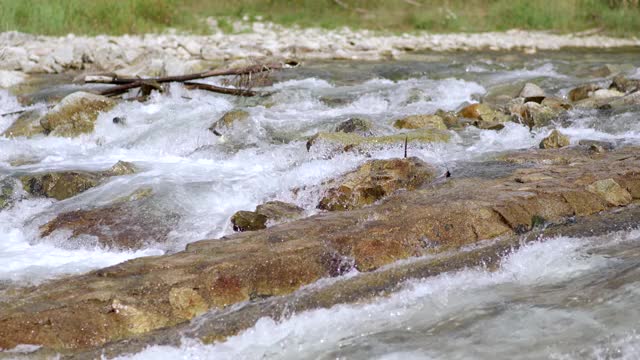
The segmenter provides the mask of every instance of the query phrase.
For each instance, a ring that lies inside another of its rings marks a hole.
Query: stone
[[[539,145],[541,149],[556,149],[568,146],[570,145],[570,139],[557,130],[554,129],[547,137],[543,139]]]
[[[503,123],[507,122],[511,120],[510,116],[492,108],[488,105],[480,103],[470,105],[462,109],[458,114],[461,117],[474,120],[472,124],[481,129],[487,129],[498,130],[504,127]]]
[[[355,118],[350,118],[338,124],[335,129],[335,132],[354,133],[363,136],[367,136],[372,135],[372,125],[370,121],[362,118],[353,117]]]
[[[125,161],[120,161],[109,169],[101,172],[69,171],[52,172],[21,176],[20,180],[25,191],[34,196],[42,196],[62,200],[72,197],[98,185],[108,177],[125,175],[135,173],[136,169],[134,165]]]
[[[624,93],[617,90],[611,89],[599,89],[595,91],[594,91],[592,96],[597,99],[605,99],[612,98],[621,97],[625,95]]]
[[[557,112],[562,112],[566,110],[570,110],[573,106],[562,99],[554,97],[545,97],[540,104],[549,108]]]
[[[520,91],[518,95],[518,97],[527,98],[538,98],[538,97],[542,98],[546,97],[544,90],[537,85],[532,83],[526,83]]]
[[[629,79],[620,75],[613,78],[612,82],[609,88],[610,89],[616,90],[623,93],[629,93],[635,90],[640,89],[640,79]]]
[[[289,220],[297,218],[304,214],[304,210],[296,205],[278,201],[269,201],[256,207],[255,211],[239,211],[234,214],[231,219],[234,231],[244,232],[245,231],[254,231],[267,228],[268,222],[282,222],[282,220]]]
[[[615,149],[615,145],[611,142],[601,141],[595,140],[583,139],[578,142],[578,145],[588,147],[588,148],[597,150],[599,150],[595,152],[601,152],[610,151]]]
[[[603,198],[608,203],[613,206],[624,206],[629,204],[633,199],[631,195],[627,190],[623,188],[613,179],[609,178],[610,179],[600,180],[595,182],[587,186],[587,190],[592,193],[596,194]]]
[[[169,234],[177,225],[181,217],[179,214],[167,210],[151,196],[135,192],[126,199],[119,199],[110,204],[90,209],[75,210],[59,214],[52,220],[40,227],[40,234],[43,238],[58,230],[66,230],[71,232],[72,241],[82,235],[91,237],[96,244],[110,249],[129,250],[136,250],[144,247],[151,243],[161,243],[167,241]],[[89,241],[85,239],[83,244]]]
[[[564,148],[553,152],[535,149],[515,152],[511,156],[529,159],[528,165],[519,172],[506,163],[508,171],[494,177],[451,177],[411,191],[400,191],[375,204],[350,211],[325,212],[260,231],[234,234],[220,239],[207,239],[189,244],[184,251],[134,259],[106,268],[79,275],[72,275],[4,293],[0,308],[0,348],[11,349],[20,344],[41,345],[47,353],[84,354],[86,358],[99,358],[107,347],[127,346],[136,343],[143,347],[155,341],[165,342],[193,330],[189,337],[212,340],[225,338],[252,326],[258,318],[274,313],[280,314],[294,304],[302,311],[358,300],[363,292],[379,297],[397,288],[397,284],[411,278],[423,278],[448,271],[499,263],[502,256],[524,241],[539,241],[540,232],[522,234],[543,221],[553,230],[556,223],[571,227],[578,223],[577,232],[545,232],[543,238],[558,236],[588,236],[596,228],[599,235],[637,225],[638,209],[632,205],[612,213],[613,205],[585,188],[591,184],[612,179],[624,190],[640,199],[640,147],[626,147],[596,156],[589,155],[584,149]],[[354,268],[361,274],[329,282],[326,287],[307,286],[321,279],[341,276]],[[199,319],[196,331],[189,326],[188,317],[197,315],[205,305],[215,316]],[[533,184],[522,184],[514,180],[526,174],[538,180]],[[571,165],[547,161],[559,155],[573,160]],[[107,212],[95,215],[94,222],[110,221],[111,215]],[[120,214],[133,215],[140,202]],[[304,298],[308,291],[322,291],[312,298]],[[166,330],[171,337],[159,337]]]
[[[9,88],[24,82],[27,78],[25,74],[19,71],[5,70],[0,70],[0,88]]]
[[[321,143],[326,145],[334,150],[338,150],[346,151],[358,148],[377,147],[396,144],[404,144],[405,140],[409,143],[422,143],[445,142],[449,141],[451,135],[445,131],[433,129],[419,129],[414,131],[392,135],[364,137],[353,133],[336,133],[320,132],[309,138],[306,144],[308,152],[313,147]]]
[[[74,92],[64,98],[42,118],[40,122],[46,133],[52,136],[74,137],[83,134],[92,132],[94,129],[94,124],[100,112],[108,111],[116,105],[115,101],[107,97],[84,92]]]
[[[589,85],[584,85],[573,89],[568,93],[568,97],[570,101],[575,102],[588,98],[592,96],[593,92],[600,89],[600,87],[594,84],[587,84]]]
[[[400,189],[412,190],[434,179],[435,175],[435,169],[415,157],[405,159],[375,160],[368,161],[357,169],[336,180],[328,183],[329,188],[326,194],[320,201],[318,208],[332,211],[353,209],[369,205]]]
[[[457,116],[455,112],[446,111],[439,109],[433,114],[440,117],[448,129],[461,129],[467,126],[471,125],[471,122],[465,119],[462,119]]]
[[[437,115],[413,115],[400,119],[396,120],[393,124],[394,127],[400,129],[414,129],[431,128],[443,130],[447,129],[446,125],[441,117]]]
[[[14,121],[12,125],[3,132],[2,136],[10,138],[19,137],[23,136],[28,138],[45,133],[44,128],[39,124],[42,117],[41,111],[37,110],[30,110],[23,113]]]
[[[226,113],[209,127],[209,130],[218,136],[222,136],[231,127],[235,124],[239,122],[243,122],[249,119],[250,115],[247,111],[243,110],[233,110]]]
[[[8,177],[0,180],[0,211],[12,205],[15,199],[14,195],[17,186],[17,182],[12,178]]]
[[[232,221],[234,231],[244,232],[245,231],[254,231],[264,229],[266,229],[267,218],[265,215],[257,213],[253,211],[237,211],[231,218],[231,223]]]
[[[558,117],[559,113],[551,108],[534,102],[528,102],[523,105],[523,111],[522,118],[526,125],[527,125],[531,128],[547,126],[550,122]]]

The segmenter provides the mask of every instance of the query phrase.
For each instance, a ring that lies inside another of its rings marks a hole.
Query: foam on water
[[[301,357],[321,359],[337,358],[364,359],[372,358],[389,359],[405,358],[416,359],[445,358],[452,359],[477,358],[513,358],[514,350],[522,358],[542,358],[558,353],[557,349],[570,349],[596,329],[603,330],[597,312],[589,313],[583,309],[558,306],[549,308],[544,304],[556,295],[554,289],[570,286],[571,282],[594,275],[618,263],[618,259],[591,253],[601,245],[604,238],[582,239],[562,237],[526,246],[506,258],[498,271],[468,270],[440,275],[436,277],[408,282],[403,290],[388,297],[364,305],[342,305],[300,313],[282,322],[276,322],[269,318],[262,318],[251,328],[217,345],[204,345],[194,340],[186,339],[181,347],[153,346],[135,355],[122,358],[135,359],[158,359],[167,357],[189,359],[205,358],[226,359],[297,359]],[[608,243],[640,241],[640,232],[632,231],[611,236]],[[636,336],[631,339],[625,338],[622,352],[628,357],[638,344]],[[565,330],[570,332],[575,328],[576,332],[572,339],[562,338],[569,343],[566,347],[554,340]],[[508,298],[512,303],[503,302]]]

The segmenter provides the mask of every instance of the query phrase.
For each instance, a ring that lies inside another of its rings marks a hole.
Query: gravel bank
[[[555,50],[568,47],[593,48],[640,47],[640,39],[620,39],[603,36],[578,34],[558,35],[545,32],[533,32],[514,30],[498,33],[454,34],[435,34],[423,33],[392,35],[363,30],[340,29],[335,30],[286,28],[270,23],[252,23],[239,34],[226,34],[219,32],[206,36],[167,34],[151,34],[140,36],[102,36],[90,37],[69,35],[64,37],[37,36],[14,32],[0,33],[0,70],[1,86],[6,87],[22,80],[21,73],[58,73],[71,70],[112,71],[129,75],[169,75],[180,74],[239,59],[257,59],[266,57],[308,59],[338,59],[371,60],[400,57],[405,53],[419,51],[483,50],[516,50],[530,52],[541,50]]]

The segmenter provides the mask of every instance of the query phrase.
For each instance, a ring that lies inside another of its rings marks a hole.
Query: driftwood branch
[[[121,95],[132,89],[143,88],[146,94],[150,88],[158,89],[159,84],[173,82],[180,82],[185,84],[188,88],[205,90],[225,94],[240,96],[254,96],[259,93],[250,90],[249,87],[241,89],[237,88],[229,88],[199,83],[194,83],[190,81],[194,80],[220,76],[245,76],[250,80],[252,75],[277,70],[295,67],[299,65],[298,62],[291,61],[281,63],[259,64],[240,68],[226,69],[217,69],[199,73],[173,76],[146,78],[119,77],[115,74],[87,75],[81,80],[85,83],[92,83],[111,84],[116,86],[98,92],[98,94],[106,96],[116,96]]]

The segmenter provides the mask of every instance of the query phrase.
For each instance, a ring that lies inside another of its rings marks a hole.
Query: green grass
[[[259,16],[266,20],[285,25],[296,25],[307,27],[335,28],[345,26],[397,32],[409,32],[419,30],[438,32],[471,32],[505,30],[513,28],[570,32],[601,28],[605,34],[620,36],[640,36],[640,8],[637,0],[381,0],[239,0],[13,0],[0,0],[0,31],[15,30],[32,33],[58,35],[70,33],[95,35],[157,32],[172,27],[186,32],[202,33],[207,31],[203,19],[208,16],[216,16],[223,31],[232,31],[231,22],[244,16],[254,19]]]

